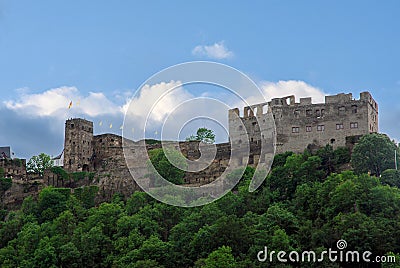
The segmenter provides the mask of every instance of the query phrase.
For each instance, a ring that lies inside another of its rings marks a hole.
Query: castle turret
[[[91,160],[93,153],[92,143],[93,137],[93,122],[88,121],[84,119],[78,118],[67,120],[65,124],[65,133],[64,156],[64,168],[68,171],[72,172],[81,171],[89,171],[91,166]]]

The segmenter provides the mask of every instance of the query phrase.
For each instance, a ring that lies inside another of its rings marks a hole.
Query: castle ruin
[[[311,98],[301,98],[299,103],[295,103],[295,96],[290,96],[282,98],[276,98],[267,103],[257,104],[244,108],[244,114],[241,119],[245,126],[251,142],[260,142],[260,136],[257,124],[261,121],[256,117],[261,117],[266,113],[266,109],[270,109],[273,115],[275,121],[277,138],[276,153],[283,153],[289,151],[300,153],[311,144],[317,147],[322,147],[328,144],[332,145],[334,148],[347,146],[352,138],[360,137],[366,134],[378,132],[378,105],[369,92],[361,92],[359,100],[353,99],[352,94],[341,94],[325,97],[325,103],[321,103],[313,104]],[[229,126],[230,133],[240,128],[239,122],[230,119]],[[229,113],[235,113],[239,116],[239,109],[231,109]]]
[[[325,97],[325,103],[312,103],[311,98],[303,98],[297,103],[294,96],[273,99],[269,102],[244,107],[242,114],[238,108],[229,110],[229,134],[234,143],[235,148],[247,139],[250,150],[249,158],[244,160],[250,166],[257,166],[258,162],[271,161],[268,157],[274,153],[273,143],[276,142],[276,153],[283,153],[287,151],[301,153],[307,148],[311,149],[324,147],[328,144],[335,148],[342,147],[352,147],[362,135],[378,132],[378,105],[369,92],[362,92],[359,99],[353,99],[352,94],[341,94]],[[98,185],[100,194],[104,199],[110,198],[114,193],[121,193],[127,196],[140,189],[131,176],[123,151],[123,137],[113,134],[93,135],[93,122],[80,118],[76,118],[65,121],[65,137],[63,153],[58,161],[63,164],[63,168],[69,173],[90,172],[94,176],[78,182],[72,180],[66,181],[50,171],[45,172],[44,178],[40,179],[44,185],[52,185],[58,187],[77,187],[87,185]],[[228,166],[231,156],[232,144],[229,142],[216,144],[216,157],[207,168],[198,172],[187,172],[184,181],[186,185],[197,186],[207,184],[220,176]],[[27,179],[25,161],[17,165],[3,159],[0,164],[7,176],[17,178],[20,184]],[[191,160],[200,159],[199,142],[179,142],[179,148],[184,156]],[[19,202],[27,195],[41,188],[36,181],[29,188],[24,187],[23,194],[18,198]],[[129,167],[146,168],[146,163],[137,159],[132,159]],[[275,133],[276,140],[269,137],[264,137],[261,130]],[[146,144],[147,150],[161,148],[161,144]],[[139,142],[129,141],[129,145],[133,151]],[[269,124],[268,118],[273,116],[275,123],[275,128]],[[7,202],[14,203],[16,199],[11,196]],[[18,185],[13,183],[12,191],[16,191]],[[262,152],[261,145],[266,146]]]
[[[268,111],[272,113],[276,127],[276,153],[282,153],[288,151],[300,153],[309,146],[317,148],[330,144],[335,148],[348,146],[362,136],[369,133],[378,132],[378,105],[369,92],[362,92],[358,100],[352,98],[352,94],[341,94],[325,97],[325,103],[312,103],[312,98],[301,98],[299,103],[295,103],[295,96],[273,99],[269,102],[245,107],[241,116],[238,108],[229,110],[229,136],[235,135],[240,138],[234,138],[240,143],[242,139],[249,139],[250,149],[250,155],[248,165],[253,166],[264,160],[260,153],[261,143],[271,146],[272,141],[265,141],[261,134],[260,127],[268,128],[268,126],[261,126],[265,121]],[[65,124],[64,169],[70,172],[83,171],[106,172],[110,173],[117,172],[118,177],[130,177],[123,154],[122,145],[122,136],[111,134],[93,135],[93,122],[78,118],[67,120]],[[213,163],[206,169],[197,173],[187,174],[186,183],[193,184],[202,184],[207,183],[220,175],[227,166],[230,157],[231,145],[227,143],[217,144],[217,155]],[[199,153],[197,142],[180,142],[180,148],[182,152],[189,160],[198,159]],[[160,148],[161,144],[148,145],[148,149]],[[274,148],[267,148],[268,153]],[[270,125],[269,131],[273,131]],[[138,166],[144,163],[137,163]]]

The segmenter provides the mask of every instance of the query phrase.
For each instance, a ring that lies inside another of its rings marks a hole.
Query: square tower
[[[65,124],[65,133],[64,156],[64,169],[70,172],[83,171],[89,171],[91,166],[91,160],[93,153],[92,143],[93,137],[93,122],[84,119],[78,118],[67,120]]]

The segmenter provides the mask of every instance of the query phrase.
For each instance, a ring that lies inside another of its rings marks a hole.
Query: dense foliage
[[[367,135],[363,136],[358,143],[354,148],[352,156],[352,164],[357,174],[358,173],[364,173],[369,172],[374,175],[378,176],[382,175],[380,174],[387,169],[395,169],[395,151],[398,150],[396,144],[386,135],[384,134],[374,133]]]
[[[151,179],[151,183],[158,186],[158,181],[160,178],[160,176],[170,182],[178,185],[183,184],[184,180],[185,172],[187,165],[185,159],[182,154],[178,151],[173,149],[164,148],[157,148],[149,151],[149,157],[152,164],[148,163],[149,175],[148,175]],[[171,164],[172,161],[175,165]]]
[[[336,248],[336,242],[340,239],[346,240],[350,249],[363,251],[369,250],[375,255],[384,255],[390,252],[400,252],[400,192],[397,172],[388,172],[384,182],[379,178],[363,174],[357,175],[349,171],[340,172],[344,157],[350,157],[344,149],[333,151],[331,147],[326,147],[315,153],[294,154],[288,153],[276,156],[272,171],[261,188],[254,193],[247,192],[254,169],[248,168],[237,187],[216,202],[198,208],[181,208],[159,203],[143,192],[136,192],[125,202],[117,195],[111,203],[103,203],[94,208],[93,189],[76,190],[72,195],[68,189],[58,188],[46,188],[42,190],[37,201],[27,197],[19,211],[9,213],[4,221],[0,222],[0,267],[7,267],[266,267],[265,263],[258,262],[256,254],[267,246],[271,250],[315,250],[320,252],[328,248]],[[329,263],[319,264],[313,267],[339,267]],[[275,262],[272,267],[286,267]]]

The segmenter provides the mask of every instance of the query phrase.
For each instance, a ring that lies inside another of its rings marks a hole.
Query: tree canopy
[[[394,142],[390,140],[388,136],[384,134],[373,133],[363,136],[355,146],[352,155],[351,159],[351,163],[357,174],[370,172],[372,175],[380,176],[384,170],[395,168],[395,152],[398,148]]]
[[[213,130],[208,129],[204,127],[198,129],[196,135],[192,135],[186,138],[187,141],[198,141],[211,144],[215,142],[215,135]]]
[[[338,171],[343,161],[331,161],[336,152],[326,148],[321,152],[298,154],[289,153],[276,156],[272,170],[261,187],[252,193],[247,191],[255,168],[248,167],[237,186],[233,190],[214,202],[201,207],[185,208],[177,207],[158,202],[143,192],[137,192],[124,200],[119,193],[111,201],[94,205],[94,195],[86,195],[84,190],[48,187],[43,189],[37,198],[29,197],[25,199],[20,210],[6,212],[6,216],[0,218],[0,267],[151,267],[155,268],[172,267],[236,267],[240,268],[255,267],[292,267],[299,263],[259,263],[256,255],[268,245],[268,251],[304,251],[313,250],[319,252],[335,248],[336,242],[341,239],[347,242],[347,250],[370,251],[375,256],[397,256],[397,262],[383,267],[398,267],[400,243],[400,190],[398,186],[398,171],[385,171],[380,178],[366,174],[357,174],[351,171]],[[334,264],[328,261],[318,263],[318,267],[339,267],[339,263]],[[156,150],[153,157],[160,157],[160,152]],[[92,200],[83,200],[83,196]],[[343,154],[343,149],[336,154]]]
[[[172,183],[177,184],[183,184],[183,179],[185,174],[185,170],[186,162],[184,158],[179,151],[172,149],[167,148],[163,149],[164,148],[154,149],[149,151],[150,160],[155,169],[163,178]],[[149,169],[150,175],[153,179],[158,177],[154,173],[154,169],[149,164]],[[169,160],[165,154],[164,150],[167,150],[168,155],[172,158],[171,160],[178,165],[178,167],[174,166]]]
[[[44,170],[48,169],[54,166],[50,156],[44,153],[42,153],[37,156],[34,156],[28,161],[27,166],[27,172],[39,174],[39,176],[43,176],[44,174]]]

